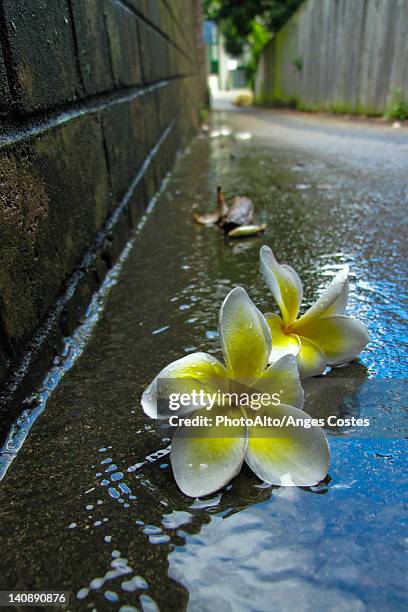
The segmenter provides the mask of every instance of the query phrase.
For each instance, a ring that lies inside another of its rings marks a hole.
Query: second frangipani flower
[[[228,294],[221,307],[219,317],[219,331],[225,366],[213,356],[205,353],[194,353],[175,361],[163,369],[144,393],[142,399],[143,410],[151,417],[164,419],[170,416],[171,405],[165,400],[181,391],[192,398],[194,390],[216,397],[220,391],[237,398],[226,404],[210,406],[191,401],[178,407],[178,418],[188,414],[202,416],[210,415],[212,424],[196,427],[180,426],[173,436],[170,458],[176,482],[186,495],[194,497],[213,493],[228,483],[240,470],[244,460],[260,479],[272,484],[310,486],[319,483],[327,474],[329,454],[326,438],[321,428],[310,424],[310,417],[302,411],[303,397],[295,358],[288,354],[268,367],[268,359],[271,352],[271,334],[264,317],[250,299],[244,289],[237,287]],[[279,395],[280,404],[257,407],[256,414],[281,422],[282,426],[250,426],[246,424],[248,417],[254,415],[253,409],[243,407],[239,400],[244,391],[246,395],[256,394]],[[243,415],[245,424],[213,426],[220,415],[238,423]],[[297,421],[297,426],[287,425],[288,417]]]
[[[315,376],[322,373],[328,365],[339,365],[349,362],[357,357],[369,341],[368,331],[364,324],[344,314],[348,299],[349,282],[348,277],[349,272],[348,265],[339,271],[333,280],[316,301],[301,317],[297,319],[303,294],[302,283],[297,273],[287,264],[278,264],[270,247],[262,246],[260,253],[260,266],[262,274],[280,309],[281,316],[269,313],[265,315],[272,334],[273,346],[269,361],[273,362],[288,353],[296,356],[301,377]]]

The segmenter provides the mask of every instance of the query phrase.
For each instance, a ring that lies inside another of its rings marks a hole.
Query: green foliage
[[[199,112],[199,119],[201,124],[206,122],[208,118],[209,111],[208,107],[203,107],[205,108],[201,108]]]
[[[303,61],[301,57],[298,56],[294,58],[292,62],[295,68],[299,73],[302,71],[303,65]]]
[[[249,81],[252,84],[259,56],[263,48],[271,38],[273,33],[281,28],[303,0],[203,0],[204,11],[206,18],[215,21],[225,38],[226,51],[234,57],[239,57],[247,46],[250,50],[252,56],[246,66],[246,70]]]
[[[247,37],[247,41],[251,50],[250,58],[245,67],[247,78],[250,85],[253,89],[256,70],[259,57],[265,45],[268,43],[271,38],[271,33],[267,30],[263,24],[253,19],[251,26],[251,31]]]
[[[388,110],[386,113],[386,119],[393,119],[402,121],[408,119],[408,102],[405,98],[403,93],[401,89],[395,89],[392,100]]]
[[[302,0],[242,0],[238,2],[237,0],[203,0],[204,11],[206,18],[215,21],[219,26],[227,40],[227,45],[231,44],[235,49],[236,55],[240,55],[247,40],[252,31],[253,26],[252,22],[256,21],[264,26],[266,30],[272,34],[281,28],[292,14],[299,6]]]

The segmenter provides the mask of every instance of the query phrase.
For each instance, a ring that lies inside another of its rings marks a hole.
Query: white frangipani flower
[[[302,425],[311,418],[302,410],[303,396],[295,357],[286,355],[268,367],[268,359],[272,348],[270,331],[264,317],[250,299],[244,289],[237,287],[228,294],[221,307],[219,317],[219,332],[225,366],[211,355],[204,353],[193,353],[170,364],[162,370],[143,394],[142,406],[146,414],[153,418],[168,418],[169,410],[158,410],[158,402],[183,389],[191,394],[193,390],[217,393],[220,389],[239,394],[244,390],[251,393],[279,394],[280,405],[263,406],[255,413],[281,420],[283,426],[214,425],[215,417],[222,414],[229,417],[254,416],[253,408],[244,408],[235,401],[227,405],[215,405],[209,413],[208,406],[184,405],[177,412],[178,417],[191,413],[195,415],[209,415],[213,421],[212,426],[193,427],[181,426],[174,433],[171,450],[171,463],[177,484],[186,495],[193,497],[208,495],[220,489],[238,474],[244,460],[261,480],[275,485],[310,486],[319,483],[327,474],[329,459],[328,445],[324,433],[319,427]],[[297,420],[298,426],[284,425],[288,417]]]
[[[291,354],[296,356],[301,377],[307,377],[321,374],[328,365],[334,366],[349,362],[357,357],[369,341],[368,331],[364,324],[344,314],[348,300],[349,280],[349,270],[348,265],[338,272],[333,280],[316,301],[301,317],[297,319],[303,294],[302,282],[294,269],[285,264],[279,264],[270,248],[264,245],[260,251],[260,266],[261,272],[280,309],[281,316],[269,313],[264,314],[272,334],[273,345],[269,360],[273,362],[284,354]]]

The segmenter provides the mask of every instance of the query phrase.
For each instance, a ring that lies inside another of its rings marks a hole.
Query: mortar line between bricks
[[[106,138],[105,123],[102,116],[100,119],[101,130],[102,136],[102,142],[104,153],[106,163],[107,173],[109,185],[109,189],[111,193],[114,193],[113,182],[110,159],[109,156],[107,142]]]
[[[112,231],[126,209],[137,186],[155,157],[161,146],[173,129],[179,114],[178,112],[163,131],[155,144],[146,156],[142,165],[130,183],[126,192],[119,204],[107,219],[103,226],[97,233],[91,245],[85,253],[81,261],[67,283],[67,287],[63,295],[58,299],[37,331],[27,345],[24,353],[17,366],[5,384],[0,395],[0,406],[8,404],[12,399],[13,395],[29,370],[30,366],[52,331],[56,326],[64,309],[74,295],[78,286],[100,251],[104,241]],[[5,453],[6,444],[0,451],[0,457]],[[0,474],[0,481],[4,474]]]
[[[137,29],[137,47],[140,60],[143,56],[142,49],[141,30],[142,24],[138,21],[136,25]],[[142,82],[145,82],[146,78],[147,71],[146,69],[145,62],[141,61],[140,62],[140,71]],[[110,59],[111,58],[111,54],[109,54]]]
[[[192,75],[178,75],[178,76],[159,81],[144,87],[139,86],[125,89],[117,90],[85,99],[85,100],[71,105],[71,107],[49,114],[47,118],[35,117],[29,117],[17,127],[13,124],[4,130],[5,135],[0,136],[0,150],[23,141],[30,139],[67,123],[72,120],[85,115],[91,115],[102,111],[113,106],[127,102],[167,86],[172,82],[178,79],[186,78]]]
[[[109,51],[107,55],[108,55],[108,59],[109,67],[111,78],[113,83],[115,82],[115,78],[113,62],[112,57],[112,42],[110,32],[109,34],[108,17],[106,11],[104,11],[102,16],[104,27],[106,34],[108,47]],[[140,48],[140,37],[138,32],[137,40],[139,53],[139,61],[141,57]],[[143,73],[142,68],[143,62],[140,61],[141,67],[141,74],[142,82],[144,83]],[[72,0],[69,1],[72,2]]]
[[[168,42],[174,46],[191,64],[192,60],[191,57],[176,43],[166,34],[163,31],[150,21],[141,13],[125,0],[111,0],[130,13],[144,23],[148,27],[149,27],[153,30]]]
[[[72,4],[71,0],[67,0],[67,6],[69,14],[69,18],[71,23],[71,27],[74,47],[75,51],[75,57],[76,67],[78,75],[83,92],[86,92],[85,84],[83,76],[83,73],[80,62],[78,41],[76,25],[73,12]]]

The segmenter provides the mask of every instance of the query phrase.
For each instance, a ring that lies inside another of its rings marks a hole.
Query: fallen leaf
[[[253,215],[254,209],[252,201],[248,197],[244,196],[235,196],[232,206],[227,213],[224,218],[224,224],[226,225],[230,224],[239,225],[247,225],[253,223]]]
[[[218,223],[228,212],[228,208],[225,202],[223,194],[220,185],[217,188],[217,209],[211,213],[206,214],[194,213],[194,219],[198,224],[207,225],[214,225]]]
[[[220,217],[220,214],[217,210],[216,212],[205,214],[194,213],[194,219],[198,224],[205,225],[214,225],[219,221]]]
[[[251,139],[251,133],[247,132],[237,132],[234,137],[235,137],[236,140],[247,140]]]
[[[256,225],[242,225],[235,228],[228,232],[228,237],[233,238],[248,237],[256,235],[262,232],[266,229],[267,225],[266,223]]]
[[[237,106],[242,107],[247,107],[252,105],[253,103],[253,96],[252,92],[244,92],[239,94],[238,94],[234,100],[234,104]]]

